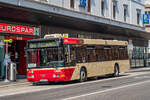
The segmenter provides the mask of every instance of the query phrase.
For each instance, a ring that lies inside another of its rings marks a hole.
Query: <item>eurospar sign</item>
[[[6,24],[0,23],[0,32],[9,33],[23,34],[30,35],[39,35],[39,28],[24,26],[16,25]]]

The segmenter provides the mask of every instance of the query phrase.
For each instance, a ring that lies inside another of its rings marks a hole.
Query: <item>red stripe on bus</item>
[[[50,69],[42,70],[44,69],[40,70],[39,69],[37,70],[30,70],[30,68],[27,72],[27,80],[31,82],[32,81],[39,81],[43,79],[47,79],[49,81],[70,81],[72,77],[73,73],[75,69],[76,68],[69,68],[65,69]]]

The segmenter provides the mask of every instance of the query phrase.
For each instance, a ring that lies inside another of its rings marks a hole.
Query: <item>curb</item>
[[[127,73],[134,72],[145,72],[150,71],[150,68],[145,68],[139,69],[141,68],[137,69],[131,69],[128,71],[127,72]]]
[[[6,85],[5,84],[0,86],[0,88],[8,87],[13,86],[20,85],[31,84],[28,82],[21,82],[19,83],[10,83]]]

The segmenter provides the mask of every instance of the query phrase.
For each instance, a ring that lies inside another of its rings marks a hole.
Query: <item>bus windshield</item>
[[[30,49],[27,51],[28,61],[28,68],[43,67],[63,67],[64,65],[64,58],[63,51],[63,47],[52,47],[50,48],[46,48],[34,49]]]

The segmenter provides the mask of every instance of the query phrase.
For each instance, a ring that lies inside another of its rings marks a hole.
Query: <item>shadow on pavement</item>
[[[49,86],[54,85],[66,85],[80,83],[80,81],[79,80],[75,80],[73,81],[68,81],[67,82],[65,81],[66,82],[62,81],[64,82],[60,81],[56,82],[58,81],[54,82],[40,82],[36,83],[36,86],[46,86],[51,85]],[[108,75],[106,76],[99,76],[97,79],[93,78],[88,78],[88,80],[86,82],[98,80],[109,79],[109,78],[113,78],[113,76]],[[123,75],[118,76],[120,77],[128,76],[130,74],[127,74]]]

